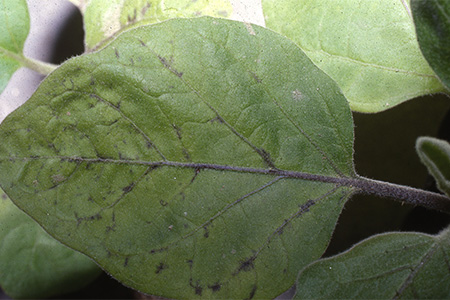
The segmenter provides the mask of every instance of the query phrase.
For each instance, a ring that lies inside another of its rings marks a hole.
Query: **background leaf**
[[[347,102],[333,81],[316,67],[295,44],[270,30],[242,23],[210,18],[179,19],[127,31],[99,52],[75,58],[65,63],[48,77],[29,101],[0,124],[0,184],[20,207],[29,213],[58,239],[93,258],[110,273],[127,285],[147,293],[176,298],[216,297],[229,298],[272,298],[291,287],[301,267],[320,257],[327,245],[339,214],[352,189],[338,184],[304,180],[290,175],[317,176],[329,180],[354,176],[352,160],[353,130],[351,114]]]
[[[315,262],[300,272],[297,284],[297,290],[295,299],[309,299],[313,298],[330,299],[343,298],[350,299],[391,299],[396,298],[413,299],[423,299],[428,298],[439,299],[450,298],[450,270],[449,266],[450,246],[450,231],[448,228],[437,236],[433,236],[417,233],[391,233],[375,236],[364,241],[342,254]]]
[[[25,0],[10,1],[8,0],[0,0],[0,28],[2,28],[0,31],[0,93],[3,91],[13,73],[22,66],[18,59],[22,56],[23,47],[29,31],[30,24],[27,4]]]
[[[10,296],[14,298],[44,298],[74,291],[86,285],[98,276],[102,270],[94,262],[85,256],[63,245],[50,236],[33,220],[13,204],[0,188],[0,284],[3,290]]]
[[[102,47],[114,37],[125,30],[135,27],[160,22],[171,18],[180,17],[196,17],[206,15],[220,17],[226,17],[231,15],[232,8],[229,0],[200,0],[196,1],[188,0],[116,0],[109,1],[96,0],[90,0],[84,12],[85,34],[85,41],[87,50],[98,49]]]
[[[443,91],[444,88],[421,54],[414,31],[414,26],[407,1],[393,0],[370,1],[360,0],[339,0],[335,1],[319,0],[262,0],[267,27],[284,34],[298,44],[313,61],[317,65],[336,81],[349,101],[352,110],[364,112],[378,112],[420,95]]]
[[[450,90],[450,6],[450,2],[446,0],[412,0],[411,5],[413,17],[416,29],[417,37],[421,51],[431,67],[439,77],[445,86]]]
[[[418,154],[422,162],[427,168],[430,173],[435,179],[438,187],[441,191],[450,196],[450,145],[448,142],[434,138],[428,137],[421,137],[417,139],[416,148]]]

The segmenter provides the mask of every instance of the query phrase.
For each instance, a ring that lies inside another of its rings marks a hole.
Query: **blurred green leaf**
[[[424,299],[448,299],[450,295],[450,270],[449,266],[450,246],[450,231],[448,228],[437,236],[433,236],[417,233],[391,233],[374,236],[358,244],[346,252],[333,257],[321,260],[310,265],[300,272],[297,284],[297,289],[295,299]]]
[[[329,241],[342,207],[353,189],[338,181],[355,177],[353,167],[353,127],[351,113],[347,102],[334,82],[314,65],[294,43],[270,30],[238,22],[209,18],[173,20],[125,32],[100,51],[69,60],[47,78],[28,102],[9,116],[0,126],[0,183],[16,203],[59,239],[96,260],[107,271],[128,286],[150,294],[176,298],[274,298],[292,286],[300,269],[321,256]]]
[[[135,27],[159,22],[176,17],[195,17],[202,16],[227,17],[231,15],[232,8],[229,0],[198,0],[194,1],[190,0],[113,0],[109,1],[99,0],[90,0],[84,12],[85,32],[85,42],[87,50],[98,49],[104,47],[106,43],[123,31]]]
[[[30,22],[26,0],[0,0],[0,80],[0,93],[3,91],[7,84],[13,73],[22,66],[22,65],[19,59],[22,55],[24,44],[29,32]]]
[[[427,168],[430,173],[435,179],[438,187],[441,191],[450,196],[450,144],[445,141],[430,137],[421,137],[417,139],[416,148],[418,154],[420,158],[423,163]]]
[[[267,27],[284,34],[298,44],[313,61],[318,66],[337,82],[350,104],[352,110],[364,112],[376,112],[384,110],[417,96],[441,91],[445,89],[420,52],[409,7],[409,1],[389,0],[370,1],[362,0],[262,0]]]
[[[48,234],[33,220],[13,204],[0,188],[0,285],[7,294],[14,298],[40,298],[53,296],[77,290],[90,282],[100,274],[101,270],[94,262],[85,256],[63,245]]]
[[[431,67],[439,77],[446,87],[450,90],[450,1],[446,0],[412,0],[411,5],[413,17],[416,29],[417,37],[421,51]]]

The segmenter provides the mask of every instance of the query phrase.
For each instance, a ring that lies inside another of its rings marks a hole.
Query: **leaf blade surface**
[[[0,284],[2,288],[10,297],[19,298],[44,298],[74,291],[86,285],[97,277],[101,271],[95,263],[85,256],[61,244],[50,236],[33,220],[13,204],[4,192],[0,189],[0,239],[0,270]]]
[[[364,299],[371,298],[399,298],[403,299],[420,298],[448,298],[450,293],[449,285],[450,277],[448,266],[448,258],[450,253],[449,244],[449,232],[448,228],[436,236],[432,236],[419,233],[391,233],[374,236],[356,245],[346,252],[330,258],[323,259],[312,264],[300,272],[297,284],[297,293],[294,299],[322,298],[326,299],[345,298]],[[326,290],[322,287],[326,285]]]
[[[49,76],[34,97],[1,124],[0,138],[5,141],[0,148],[0,183],[23,210],[32,214],[50,232],[65,243],[90,256],[115,277],[127,285],[147,293],[177,298],[214,297],[248,298],[257,297],[275,297],[291,286],[299,269],[320,256],[325,249],[342,207],[352,190],[337,183],[335,179],[354,176],[352,160],[353,132],[351,114],[346,101],[334,83],[322,72],[290,41],[266,29],[237,22],[208,18],[175,20],[136,29],[123,34],[101,51],[71,60]]]
[[[88,50],[99,49],[109,41],[123,31],[135,27],[160,22],[171,18],[180,17],[196,17],[206,15],[217,17],[228,17],[231,13],[232,8],[228,0],[204,0],[198,1],[176,0],[163,1],[159,0],[146,1],[138,0],[129,1],[117,0],[105,2],[106,1],[91,0],[83,11],[86,35],[85,39],[85,43]]]
[[[264,0],[263,6],[267,27],[275,30],[290,38],[299,45],[312,60],[318,66],[336,81],[349,101],[352,110],[364,112],[376,112],[384,110],[417,96],[435,92],[442,92],[444,88],[426,62],[420,51],[416,38],[408,1],[390,0],[376,1],[350,1],[344,0],[334,1],[286,0],[282,1]]]
[[[417,37],[421,51],[434,71],[439,77],[445,86],[450,90],[450,44],[449,40],[450,32],[450,5],[448,1],[419,1],[413,0],[411,3],[413,17],[415,24]]]
[[[12,1],[2,0],[0,3],[0,25],[2,28],[0,35],[0,93],[3,91],[7,84],[13,73],[22,66],[21,62],[17,59],[22,55],[24,44],[29,32],[30,23],[27,4],[25,0]]]
[[[440,140],[435,138],[429,137],[419,137],[416,142],[416,150],[422,162],[427,168],[429,172],[435,179],[438,187],[441,191],[449,196],[450,194],[450,147],[449,143],[444,140]]]

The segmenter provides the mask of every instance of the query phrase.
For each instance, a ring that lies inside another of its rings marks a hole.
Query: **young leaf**
[[[417,37],[421,51],[431,67],[439,77],[445,86],[450,90],[450,4],[449,0],[411,0],[412,13],[416,29]]]
[[[438,187],[441,191],[450,196],[450,145],[448,142],[434,138],[428,137],[421,137],[417,139],[416,145],[416,149],[419,156],[422,162],[427,168],[429,172],[435,179]]]
[[[30,23],[27,4],[25,0],[7,1],[9,0],[0,0],[0,83],[0,93],[3,91],[13,73],[22,66],[20,60],[20,56],[22,56],[23,47],[29,31]]]
[[[13,204],[0,188],[0,285],[7,294],[14,298],[43,298],[77,290],[95,279],[101,271],[97,265],[85,256],[63,245],[50,236],[33,220]]]
[[[353,110],[364,112],[376,112],[384,110],[417,96],[445,90],[444,88],[421,54],[416,38],[408,1],[392,0],[369,1],[361,0],[338,0],[334,1],[322,0],[262,0],[267,27],[282,33],[298,44],[313,61],[317,65],[338,83]]]
[[[450,268],[449,264],[450,248],[450,232],[448,228],[436,237],[419,233],[391,233],[374,236],[358,244],[346,252],[330,258],[323,259],[310,265],[300,272],[297,284],[297,289],[295,299],[404,299],[446,299],[450,297]]]
[[[353,131],[352,118],[347,102],[333,81],[315,66],[294,43],[270,30],[238,22],[209,18],[173,20],[127,31],[101,51],[71,59],[50,75],[27,103],[6,118],[0,127],[0,184],[15,202],[56,238],[91,257],[112,275],[125,284],[146,293],[175,298],[273,298],[292,286],[300,269],[320,257],[327,245],[343,205],[353,189],[341,182],[355,176],[352,161]]]
[[[176,17],[195,17],[205,15],[220,17],[227,17],[231,15],[231,5],[229,0],[199,0],[195,1],[189,0],[130,0],[114,0],[110,1],[98,0],[90,0],[84,12],[85,34],[85,43],[88,50],[97,49],[104,47],[106,43],[125,30],[135,27],[159,22]]]

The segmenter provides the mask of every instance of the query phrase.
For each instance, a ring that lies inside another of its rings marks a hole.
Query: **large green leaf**
[[[364,112],[375,112],[384,110],[417,96],[445,90],[444,88],[422,55],[416,39],[414,25],[410,14],[409,1],[389,0],[368,1],[364,0],[262,0],[267,27],[282,33],[297,43],[313,61],[318,66],[336,81],[347,98],[353,110]]]
[[[9,116],[0,126],[0,184],[15,202],[62,242],[90,256],[112,275],[127,285],[147,293],[176,298],[273,298],[292,286],[300,269],[321,256],[328,243],[339,214],[352,189],[341,182],[354,175],[352,160],[353,132],[352,118],[347,102],[333,81],[315,66],[293,42],[269,30],[238,22],[209,18],[173,20],[127,31],[101,51],[69,60],[47,78],[28,102]]]
[[[443,192],[450,196],[450,144],[445,141],[430,137],[421,137],[417,139],[416,145],[416,149],[419,156],[422,162],[427,168],[430,174],[435,178],[438,188]]]
[[[135,27],[159,22],[176,17],[194,17],[204,15],[222,17],[226,17],[230,15],[232,9],[229,0],[136,0],[112,0],[108,1],[100,0],[90,0],[84,12],[85,34],[85,43],[88,50],[101,48],[109,41],[123,31]]]
[[[0,83],[0,93],[3,91],[13,73],[23,65],[19,62],[22,55],[24,44],[29,32],[30,22],[26,0],[17,0],[13,1],[7,0],[0,0]]]
[[[411,5],[413,17],[416,29],[417,37],[421,50],[425,58],[447,88],[450,89],[450,1],[446,0],[412,0]]]
[[[395,299],[399,298],[408,299],[448,299],[450,295],[450,230],[446,229],[439,235],[433,236],[417,233],[392,233],[375,236],[364,241],[342,254],[316,262],[301,271],[298,279],[295,299]]]
[[[93,280],[101,271],[95,263],[85,256],[63,245],[50,236],[33,220],[13,204],[0,188],[0,286],[10,296],[14,298],[42,298],[76,290]]]

